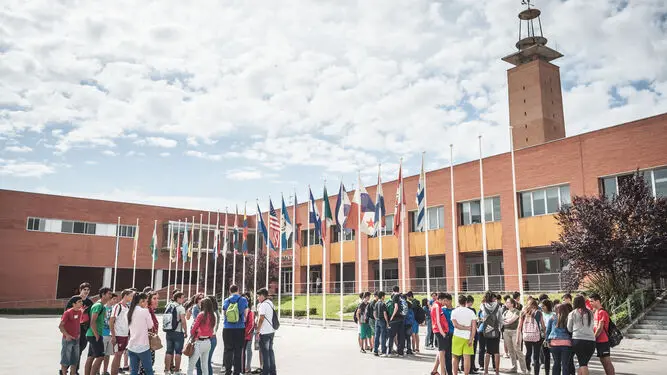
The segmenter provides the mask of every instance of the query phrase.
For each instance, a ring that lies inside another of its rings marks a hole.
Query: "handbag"
[[[149,338],[150,350],[155,351],[159,350],[159,349],[163,348],[163,346],[160,338],[158,334],[157,333],[149,332]]]
[[[185,345],[182,351],[182,354],[186,356],[191,357],[194,353],[194,342],[190,340],[185,344]]]

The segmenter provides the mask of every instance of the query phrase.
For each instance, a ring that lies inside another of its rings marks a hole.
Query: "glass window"
[[[85,233],[85,223],[83,222],[74,222],[73,231],[73,233],[81,234]]]
[[[532,196],[531,192],[524,192],[522,193],[521,194],[521,199],[522,217],[528,217],[533,216],[532,211]]]
[[[561,206],[566,205],[571,205],[570,189],[569,185],[562,185],[564,186],[560,186],[560,200]]]
[[[546,211],[545,190],[538,190],[532,192],[533,216],[541,215],[545,215]]]
[[[439,206],[435,207],[431,207],[427,208],[429,230],[433,230],[445,227],[444,226],[444,206]]]
[[[32,231],[38,231],[39,229],[39,224],[40,220],[41,219],[29,217],[27,221],[27,230]]]
[[[471,223],[481,223],[481,211],[480,202],[478,201],[471,201],[470,204],[471,219]]]
[[[460,225],[467,225],[477,223],[481,223],[481,209],[479,200],[475,200],[473,201],[459,203],[460,219]],[[485,221],[487,222],[500,221],[500,197],[493,197],[484,199],[485,207]],[[444,222],[444,207],[442,207],[442,217]]]
[[[489,198],[485,198],[484,201],[485,218],[485,222],[492,222],[493,220],[493,199]]]
[[[466,202],[461,204],[461,224],[463,225],[467,225],[471,224],[470,213],[470,202]]]
[[[663,168],[661,169],[657,169],[653,171],[654,186],[655,188],[654,195],[657,197],[667,197],[667,168]]]
[[[393,214],[391,215],[386,215],[385,218],[385,231],[384,235],[393,235],[394,221],[394,216]]]
[[[417,211],[409,211],[408,213],[409,227],[409,232],[416,232],[417,230]]]
[[[546,189],[547,209],[547,213],[554,213],[559,211],[559,187],[551,187]]]
[[[602,179],[603,194],[609,199],[610,199],[614,198],[612,197],[617,194],[617,188],[616,177],[608,177]]]
[[[90,234],[94,235],[96,232],[96,224],[94,223],[86,223],[86,227],[85,232],[86,234]]]
[[[62,232],[65,233],[73,233],[73,228],[74,222],[70,221],[63,221],[62,224]]]
[[[502,219],[501,218],[500,197],[494,197],[492,202],[493,204],[493,221],[499,221]]]

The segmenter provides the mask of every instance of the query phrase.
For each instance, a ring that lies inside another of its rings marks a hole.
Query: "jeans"
[[[375,328],[374,347],[374,352],[377,354],[381,344],[381,350],[380,354],[388,354],[387,349],[387,330],[386,322],[377,320]]]
[[[506,329],[504,332],[504,342],[506,343],[508,352],[510,356],[512,364],[512,368],[517,369],[517,361],[522,372],[526,372],[526,366],[525,357],[521,345],[516,343],[517,335],[517,330],[510,330]]]
[[[448,343],[448,348],[450,348],[450,350],[446,351],[445,354],[445,366],[447,374],[448,375],[452,375],[452,353],[451,349],[452,345],[452,341],[453,333],[451,332],[446,335],[446,339]]]
[[[412,353],[413,346],[411,344],[412,340],[412,327],[410,324],[409,326],[405,326],[404,330],[405,332],[405,349],[408,353]]]
[[[151,359],[151,353],[149,349],[141,353],[136,353],[132,351],[128,350],[128,356],[129,358],[131,375],[138,375],[139,371],[139,367],[140,361],[143,366],[147,375],[154,375]]]
[[[433,346],[433,339],[432,324],[430,319],[426,319],[425,322],[427,329],[426,337],[425,342],[425,346],[428,347]]]
[[[253,344],[252,337],[250,340],[246,340],[245,343],[244,349],[242,352],[243,355],[242,362],[243,369],[242,372],[250,372],[251,370],[251,366],[253,354],[253,347],[252,342]]]
[[[396,321],[390,322],[389,338],[389,342],[388,349],[391,350],[395,338],[397,338],[397,352],[400,356],[404,354],[405,334],[405,329],[403,320]]]
[[[210,338],[211,346],[208,357],[208,373],[209,375],[213,374],[212,363],[212,357],[215,349],[217,345],[217,339],[215,335]],[[196,366],[197,375],[202,375],[201,358],[197,361]]]
[[[232,366],[234,370],[233,375],[239,375],[241,372],[241,364],[242,352],[245,341],[245,328],[223,328],[223,336],[224,350],[223,361],[225,369],[225,373],[228,375],[232,374]]]
[[[542,356],[544,362],[543,362],[545,366],[545,374],[548,375],[550,374],[550,367],[551,363],[550,358],[551,360],[550,348],[543,346],[542,345],[542,350],[543,358]]]
[[[275,356],[273,348],[274,333],[260,335],[260,349],[263,361],[262,375],[276,375],[276,369]]]
[[[532,360],[533,371],[534,375],[538,375],[540,370],[540,354],[542,346],[542,340],[541,340],[537,342],[524,342],[526,346],[526,353],[525,357],[527,365],[529,362],[532,355],[533,362]]]
[[[554,360],[552,375],[570,375],[570,364],[572,356],[571,346],[554,346],[549,348]]]
[[[187,374],[192,375],[197,363],[202,358],[208,360],[211,349],[211,343],[210,339],[201,340],[199,339],[195,341],[195,342],[193,355],[189,358]],[[203,375],[209,375],[209,366],[203,366],[202,371]]]

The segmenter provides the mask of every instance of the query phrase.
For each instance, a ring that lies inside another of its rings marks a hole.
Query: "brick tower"
[[[559,67],[550,62],[564,55],[546,46],[547,40],[542,34],[542,29],[540,17],[540,10],[532,7],[529,0],[523,2],[528,8],[519,13],[519,39],[516,45],[518,51],[501,59],[515,66],[507,71],[508,75],[509,107],[510,124],[513,128],[514,150],[540,144],[565,137],[565,131]],[[536,36],[536,25],[539,32]]]

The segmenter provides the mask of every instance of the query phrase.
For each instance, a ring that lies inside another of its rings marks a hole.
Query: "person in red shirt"
[[[442,309],[445,303],[446,293],[438,293],[436,302],[435,300],[431,307],[430,313],[432,325],[432,332],[438,347],[438,352],[431,375],[435,375],[439,374],[437,370],[440,366],[440,373],[444,375],[445,373],[445,355],[447,350],[451,350],[451,347],[448,348],[450,341],[448,341],[446,337],[449,331],[449,326]]]
[[[213,305],[210,299],[206,298],[201,301],[201,311],[198,315],[191,329],[191,341],[195,342],[193,355],[189,359],[187,374],[192,374],[195,369],[197,361],[202,360],[201,366],[203,375],[209,375],[208,366],[208,360],[211,347],[211,337],[215,334],[214,330],[217,322],[217,317],[214,310]]]
[[[615,375],[615,369],[611,359],[611,349],[607,332],[608,332],[610,319],[608,312],[603,309],[600,295],[594,292],[590,297],[590,303],[594,310],[594,332],[596,339],[596,351],[606,375]]]
[[[76,374],[80,356],[79,347],[79,340],[81,327],[83,300],[79,295],[72,298],[72,307],[65,311],[61,317],[61,321],[59,325],[59,329],[63,335],[62,339],[61,362],[61,375],[66,375],[69,367],[71,375]]]
[[[245,342],[244,349],[242,352],[242,373],[248,373],[251,371],[252,353],[253,348],[252,345],[252,340],[255,327],[255,315],[252,309],[252,299],[249,293],[245,292],[244,295],[248,301],[248,310],[249,308],[248,316],[245,323]]]

